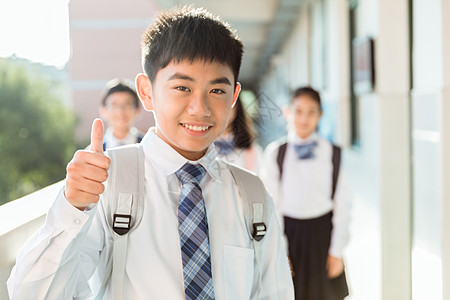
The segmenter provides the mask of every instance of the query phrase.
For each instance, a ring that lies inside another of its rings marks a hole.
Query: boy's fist
[[[83,210],[91,204],[98,202],[99,196],[104,190],[103,182],[107,180],[108,176],[108,169],[110,165],[110,160],[103,152],[103,137],[104,133],[103,122],[99,119],[95,119],[92,125],[90,150],[80,150],[75,153],[73,158],[67,166],[67,171],[65,189],[65,197],[71,204],[81,210]]]

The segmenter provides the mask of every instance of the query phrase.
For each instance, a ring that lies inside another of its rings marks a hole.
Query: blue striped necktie
[[[199,182],[205,173],[205,169],[200,165],[195,165],[187,163],[176,172],[176,175],[181,182],[182,186],[178,208],[178,218],[184,280],[185,294],[186,300],[211,300],[215,299],[211,267],[211,260],[206,209]]]

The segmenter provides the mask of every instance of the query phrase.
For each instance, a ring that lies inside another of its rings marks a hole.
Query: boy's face
[[[131,127],[134,120],[138,113],[138,110],[135,105],[135,101],[132,95],[127,92],[116,92],[109,95],[106,100],[106,105],[101,107],[101,114],[108,122],[111,127],[115,130],[127,130]]]
[[[298,97],[293,100],[289,112],[289,123],[294,126],[295,130],[297,134],[300,138],[304,139],[310,136],[316,130],[322,113],[319,106],[317,102],[308,96],[304,95]]]
[[[136,82],[138,93],[145,108],[154,112],[157,126],[156,134],[187,159],[196,160],[202,157],[211,143],[224,132],[227,126],[231,111],[240,91],[240,84],[234,85],[234,74],[229,66],[215,62],[196,60],[192,62],[185,60],[179,62],[172,61],[168,66],[158,71],[153,83],[143,74],[138,75]]]

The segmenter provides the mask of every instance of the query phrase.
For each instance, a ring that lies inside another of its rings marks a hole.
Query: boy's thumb
[[[92,125],[91,134],[91,140],[90,149],[91,151],[99,153],[103,153],[103,144],[104,130],[104,126],[102,120],[98,118],[96,118],[93,123]]]

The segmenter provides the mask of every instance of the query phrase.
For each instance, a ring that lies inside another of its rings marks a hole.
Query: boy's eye
[[[223,94],[226,92],[224,90],[218,89],[213,89],[212,88],[211,93],[219,94]]]
[[[180,91],[186,92],[190,91],[189,88],[182,86],[176,87],[176,89]]]

